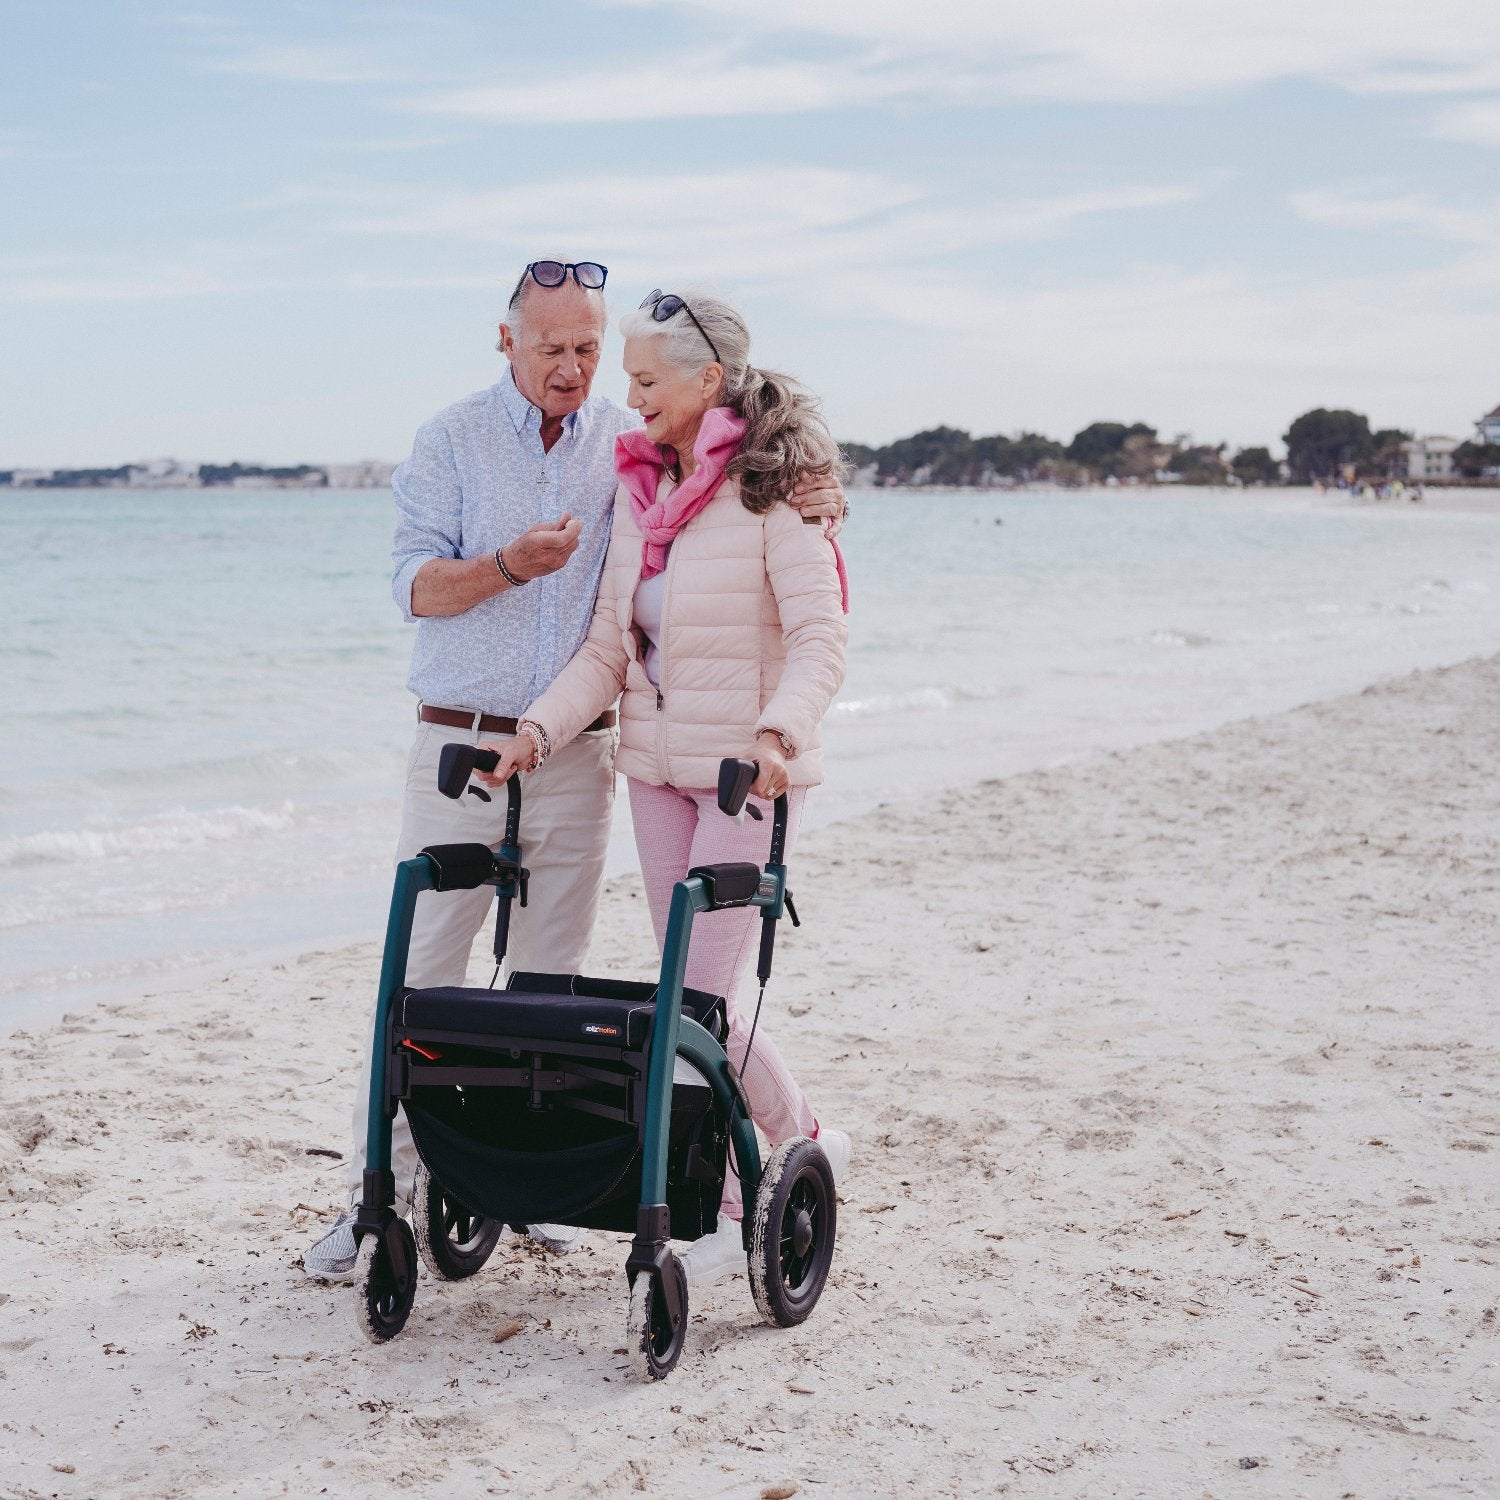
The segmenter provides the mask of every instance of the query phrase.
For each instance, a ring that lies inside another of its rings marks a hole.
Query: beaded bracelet
[[[550,737],[541,725],[532,720],[522,720],[517,726],[517,734],[526,736],[533,745],[534,757],[530,770],[535,771],[551,753]]]

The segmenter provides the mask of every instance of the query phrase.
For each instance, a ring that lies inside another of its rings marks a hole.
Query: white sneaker
[[[550,1224],[531,1224],[524,1227],[531,1239],[553,1254],[567,1255],[579,1248],[584,1232],[581,1228]]]
[[[822,1147],[830,1165],[836,1185],[841,1182],[849,1166],[852,1155],[852,1144],[849,1136],[841,1131],[820,1127],[816,1141]]]
[[[348,1282],[353,1280],[357,1248],[352,1228],[357,1212],[351,1208],[341,1214],[332,1227],[304,1254],[303,1265],[307,1275],[326,1280]]]
[[[690,1286],[713,1283],[735,1273],[747,1271],[747,1257],[743,1242],[741,1222],[720,1213],[716,1231],[693,1242],[680,1257]]]

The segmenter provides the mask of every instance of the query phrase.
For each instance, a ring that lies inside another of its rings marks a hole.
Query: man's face
[[[510,361],[518,390],[548,418],[558,419],[578,410],[588,398],[601,353],[604,321],[599,299],[588,295],[570,279],[555,289],[531,285],[526,288],[523,318],[519,327],[500,324],[501,348]]]

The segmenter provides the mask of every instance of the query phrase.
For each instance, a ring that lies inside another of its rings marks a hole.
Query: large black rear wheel
[[[832,1169],[821,1146],[811,1139],[801,1137],[781,1143],[767,1159],[755,1197],[749,1267],[752,1291],[758,1308],[768,1321],[782,1327],[796,1326],[809,1316],[822,1293],[832,1261],[837,1230],[837,1201]]]
[[[476,1215],[443,1188],[421,1162],[416,1171],[412,1204],[412,1224],[417,1248],[423,1262],[435,1277],[446,1280],[460,1280],[473,1275],[483,1267],[492,1253],[504,1228],[503,1223]]]

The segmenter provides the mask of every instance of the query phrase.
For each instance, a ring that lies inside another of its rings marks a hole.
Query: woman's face
[[[721,383],[720,366],[711,364],[699,372],[687,373],[668,365],[662,357],[661,336],[632,337],[625,341],[624,368],[629,380],[628,405],[644,418],[646,434],[656,443],[690,454],[703,416],[716,403]]]

